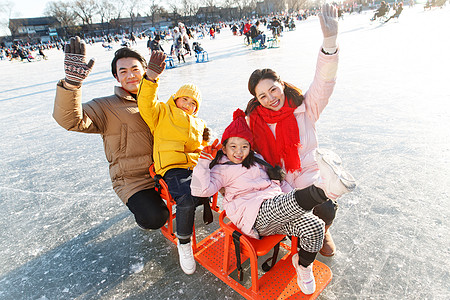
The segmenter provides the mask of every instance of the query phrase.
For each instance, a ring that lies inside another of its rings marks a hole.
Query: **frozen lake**
[[[425,12],[420,4],[411,9],[406,6],[400,18],[383,25],[370,22],[371,13],[347,16],[340,23],[340,60],[337,85],[331,101],[318,122],[320,146],[332,149],[341,155],[347,168],[358,179],[359,185],[355,192],[340,199],[338,215],[331,229],[338,251],[333,258],[317,257],[332,269],[333,279],[319,299],[450,299],[450,239],[448,235],[450,214],[450,75],[449,50],[450,6]],[[145,232],[137,227],[131,214],[112,191],[100,136],[68,132],[58,126],[51,116],[57,79],[63,78],[63,52],[47,51],[50,60],[30,63],[0,61],[0,134],[2,139],[0,152],[0,299],[243,299],[200,265],[192,276],[184,275],[179,267],[176,247],[166,240],[159,231]],[[182,84],[189,81],[198,84],[204,99],[199,114],[219,137],[232,118],[232,113],[237,107],[244,108],[250,97],[247,87],[248,77],[254,69],[269,67],[279,72],[282,78],[306,91],[312,80],[321,39],[318,18],[312,17],[296,25],[298,30],[284,33],[280,48],[253,51],[243,45],[243,38],[234,36],[226,29],[213,40],[201,40],[202,46],[209,52],[210,62],[196,65],[194,57],[188,57],[185,65],[165,71],[161,79],[159,96],[164,102]],[[88,57],[96,57],[94,69],[83,86],[84,101],[111,94],[115,83],[109,70],[113,52],[105,50],[98,44],[88,47]],[[198,225],[197,232],[201,234],[213,230],[215,225]],[[145,40],[135,47],[148,57]]]

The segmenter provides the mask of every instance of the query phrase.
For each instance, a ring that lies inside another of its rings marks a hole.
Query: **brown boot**
[[[319,252],[321,255],[325,256],[330,257],[334,255],[336,250],[336,247],[330,232],[328,230],[331,225],[327,225],[326,227],[325,225],[325,235],[324,239],[323,246]]]

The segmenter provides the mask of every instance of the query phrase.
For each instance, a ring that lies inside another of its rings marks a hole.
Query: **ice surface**
[[[357,190],[341,199],[337,218],[331,229],[339,251],[333,258],[317,258],[330,266],[335,275],[319,299],[450,299],[449,189],[450,185],[450,129],[449,50],[450,6],[425,12],[418,4],[414,9],[405,8],[400,18],[384,25],[369,22],[372,13],[348,16],[340,24],[340,61],[337,86],[330,102],[317,124],[321,146],[332,149],[341,155],[345,165],[359,181]],[[2,140],[0,150],[0,299],[242,299],[239,295],[199,265],[195,274],[187,276],[179,268],[176,248],[157,231],[148,232],[138,229],[130,213],[112,191],[100,136],[66,132],[51,118],[56,81],[63,77],[62,52],[47,51],[50,60],[32,63],[0,61],[0,131]],[[318,19],[313,17],[297,25],[297,30],[283,34],[281,48],[252,51],[244,46],[242,37],[234,37],[226,29],[213,40],[201,40],[202,46],[209,52],[210,62],[197,65],[191,56],[185,65],[166,71],[161,78],[160,99],[165,101],[180,85],[188,81],[196,83],[202,91],[204,100],[199,113],[218,137],[232,119],[232,113],[237,107],[244,108],[251,95],[247,92],[247,80],[253,69],[267,67],[277,70],[284,79],[306,91],[312,80],[321,39]],[[111,94],[115,83],[110,72],[112,53],[95,44],[88,47],[88,55],[97,58],[94,70],[83,86],[84,101]],[[148,56],[146,41],[139,41],[137,48]],[[198,225],[197,232],[213,230],[214,224],[205,229]]]

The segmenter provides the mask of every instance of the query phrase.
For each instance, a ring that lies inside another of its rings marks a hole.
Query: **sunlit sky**
[[[43,12],[45,8],[47,2],[50,2],[50,0],[19,0],[11,1],[13,0],[5,1],[0,0],[0,5],[3,5],[8,2],[13,4],[11,18],[28,18],[39,17],[43,16]],[[9,35],[10,33],[7,27],[8,22],[6,14],[0,14],[0,23],[1,21],[0,30],[0,36],[5,35]]]
[[[22,18],[26,18],[37,17],[43,16],[43,12],[45,8],[47,2],[51,2],[48,0],[19,0],[17,1],[13,1],[14,5],[13,10],[16,15],[12,17]]]

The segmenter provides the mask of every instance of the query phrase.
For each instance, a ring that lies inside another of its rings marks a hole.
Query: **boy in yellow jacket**
[[[204,198],[192,197],[190,187],[192,170],[196,165],[202,149],[209,138],[209,131],[206,127],[205,122],[196,116],[202,100],[200,90],[193,84],[185,84],[165,103],[158,101],[157,92],[159,81],[159,75],[164,71],[166,55],[161,51],[153,51],[145,75],[140,83],[138,94],[138,107],[142,117],[149,127],[154,139],[153,152],[155,172],[163,177],[168,186],[169,191],[177,204],[176,221],[176,226],[178,241],[178,249],[181,268],[187,274],[194,273],[196,266],[192,250],[191,239],[193,231],[194,217],[196,206],[204,202]]]

